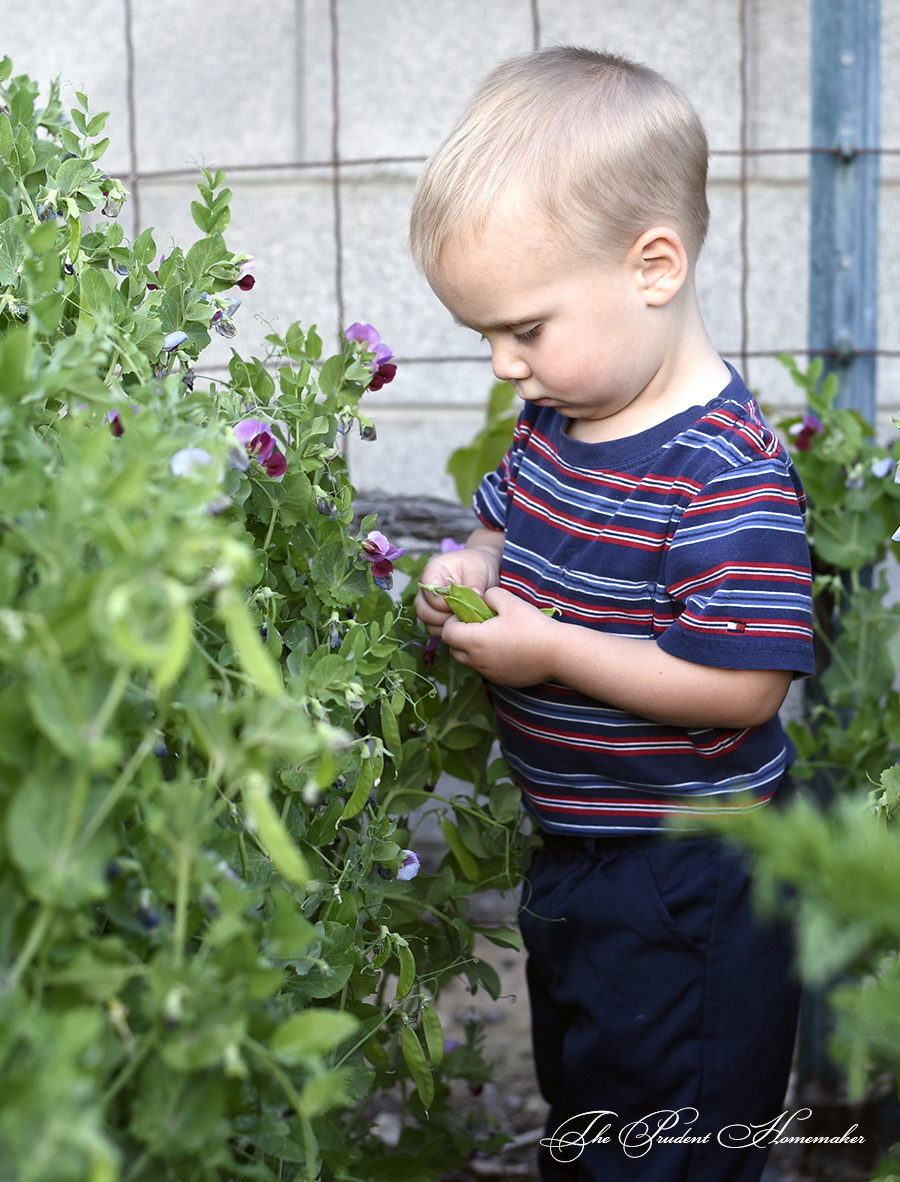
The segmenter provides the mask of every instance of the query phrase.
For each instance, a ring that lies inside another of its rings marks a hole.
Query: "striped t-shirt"
[[[813,672],[810,559],[804,529],[804,493],[794,466],[736,372],[720,396],[637,435],[602,443],[584,443],[565,434],[568,420],[552,409],[525,405],[510,449],[497,471],[485,477],[474,499],[483,524],[505,532],[500,585],[536,606],[557,608],[557,619],[621,635],[655,639],[669,654],[710,667]],[[713,806],[752,807],[771,798],[789,763],[789,746],[777,717],[761,726],[738,729],[689,729],[648,721],[554,682],[526,688],[491,687],[505,754],[533,815],[545,830],[588,834],[645,832],[672,815],[692,816]]]

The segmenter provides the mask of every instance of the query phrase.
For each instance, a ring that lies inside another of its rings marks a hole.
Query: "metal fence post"
[[[825,353],[826,371],[834,370],[839,382],[838,405],[858,410],[874,426],[877,329],[877,259],[880,114],[880,0],[812,0],[811,92],[812,106],[810,190],[809,309],[808,343],[811,353]]]
[[[835,372],[838,382],[837,405],[856,410],[874,427],[876,416],[877,281],[880,114],[880,0],[812,0],[810,218],[808,343],[811,354],[822,354],[826,373]],[[797,1069],[800,1082],[814,1078],[833,1082],[839,1076],[826,1051],[831,1022],[825,998],[828,988],[804,988],[801,997]],[[820,785],[824,797],[828,786]]]

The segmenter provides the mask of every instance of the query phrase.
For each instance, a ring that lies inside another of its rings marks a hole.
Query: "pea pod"
[[[459,584],[451,583],[448,587],[442,588],[435,585],[420,584],[424,589],[442,596],[455,615],[463,622],[469,623],[482,622],[492,618],[497,614],[485,603],[483,599],[473,588]]]
[[[400,968],[396,991],[395,1000],[400,1000],[409,993],[415,980],[416,965],[414,956],[407,944],[398,941],[396,947]]]
[[[442,1027],[439,1016],[430,1001],[425,1001],[422,1006],[421,1020],[428,1056],[433,1067],[438,1067],[443,1060],[445,1052],[445,1041]]]
[[[414,1030],[406,1024],[401,1031],[401,1047],[404,1060],[414,1082],[423,1106],[427,1110],[431,1105],[434,1099],[434,1080],[422,1045]]]
[[[453,612],[464,623],[485,622],[498,614],[490,608],[474,589],[464,585],[452,583],[444,589],[436,585],[420,584],[423,589],[441,595]],[[545,614],[552,617],[558,612],[555,607],[539,609]]]

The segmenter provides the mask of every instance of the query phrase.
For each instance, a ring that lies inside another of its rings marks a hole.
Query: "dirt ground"
[[[438,1007],[447,1039],[463,1039],[465,1023],[478,1016],[485,1026],[485,1058],[494,1064],[493,1078],[476,1097],[461,1085],[458,1103],[467,1110],[481,1113],[486,1122],[512,1138],[501,1153],[492,1157],[476,1156],[464,1170],[447,1174],[443,1182],[474,1182],[478,1179],[495,1178],[540,1182],[536,1167],[536,1145],[542,1135],[547,1108],[538,1091],[531,1059],[529,1006],[524,972],[525,956],[480,940],[475,953],[495,967],[503,986],[497,1002],[481,991],[473,997],[458,980],[442,993]],[[854,1122],[859,1124],[858,1133],[866,1137],[863,1146],[777,1146],[772,1149],[762,1182],[867,1182],[884,1148],[884,1134],[874,1105],[857,1111],[809,1085],[798,1091],[795,1085],[785,1104],[790,1111],[809,1106],[814,1114],[802,1128],[803,1134],[843,1134]],[[485,918],[514,925],[514,902],[509,896],[497,896],[480,904],[486,911]]]

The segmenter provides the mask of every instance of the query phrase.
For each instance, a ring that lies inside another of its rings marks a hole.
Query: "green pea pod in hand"
[[[497,615],[484,601],[482,597],[472,588],[464,585],[452,583],[444,589],[436,585],[419,584],[422,588],[442,596],[449,607],[460,620],[467,623],[483,622]]]
[[[499,614],[491,609],[474,589],[464,585],[452,583],[444,589],[436,585],[420,584],[423,589],[441,595],[456,616],[464,623],[484,622]],[[557,609],[551,607],[540,610],[545,614],[552,617]]]

